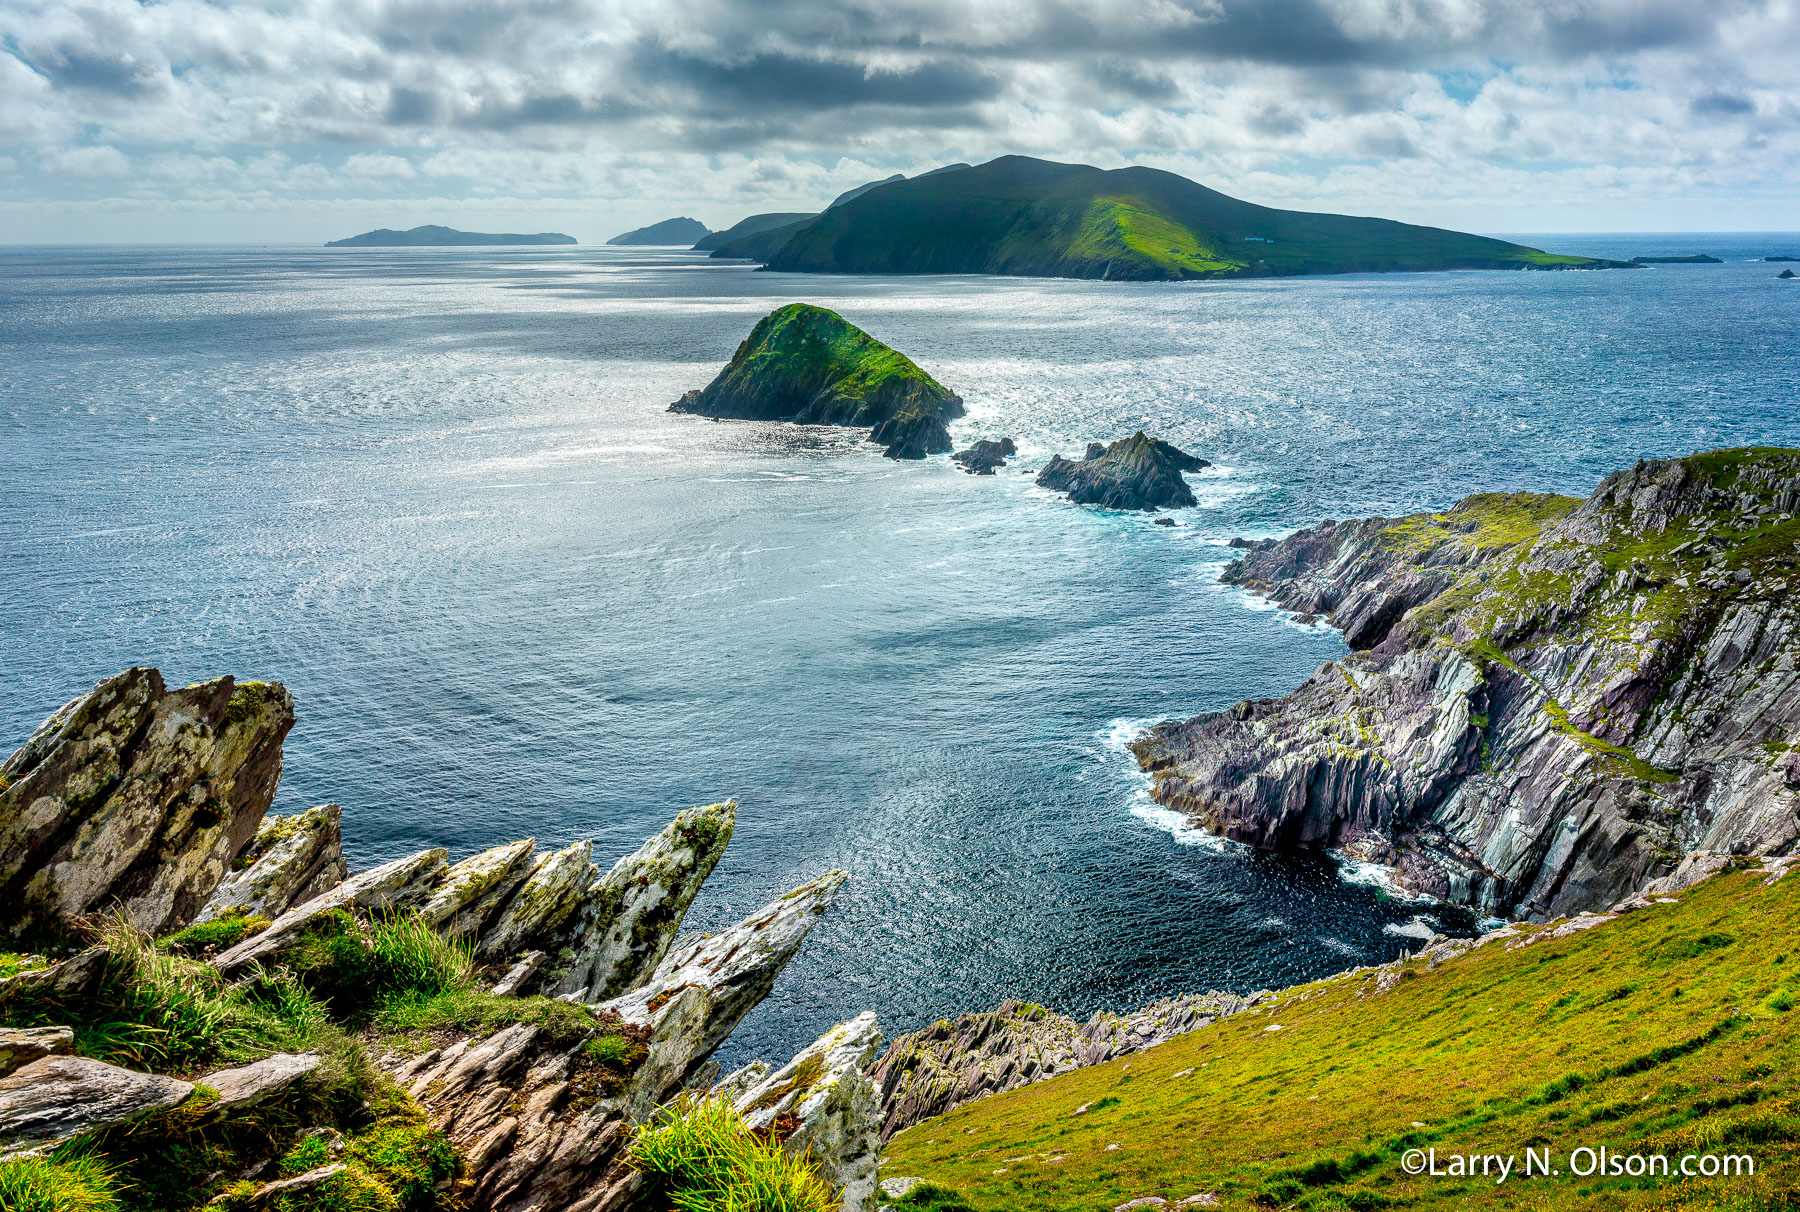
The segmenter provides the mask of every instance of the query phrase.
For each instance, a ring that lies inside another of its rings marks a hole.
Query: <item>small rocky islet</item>
[[[916,459],[953,450],[946,424],[966,414],[962,400],[902,354],[827,309],[797,302],[780,308],[761,319],[727,364],[706,388],[687,392],[668,411],[725,419],[781,421],[799,424],[871,427],[870,438],[892,459]]]
[[[1193,506],[1197,503],[1182,474],[1211,466],[1210,462],[1140,431],[1110,444],[1090,443],[1082,460],[1054,456],[1037,475],[1037,485],[1067,494],[1072,501],[1114,509],[1147,511]]]

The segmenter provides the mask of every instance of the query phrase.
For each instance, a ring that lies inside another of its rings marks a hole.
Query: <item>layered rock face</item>
[[[707,388],[686,393],[669,411],[723,418],[872,427],[871,439],[885,446],[889,457],[916,458],[952,450],[946,422],[965,415],[962,401],[907,358],[830,311],[804,304],[791,304],[763,318]]]
[[[1148,1048],[1258,1004],[1263,995],[1212,992],[1162,1001],[1125,1016],[1096,1012],[1085,1024],[1035,1005],[1009,1000],[994,1011],[961,1016],[897,1038],[868,1076],[879,1088],[882,1108],[881,1131],[883,1141],[908,1127],[972,1101]]]
[[[1341,628],[1356,653],[1325,665],[1295,693],[1152,728],[1132,745],[1160,801],[1214,832],[1262,847],[1333,846],[1392,867],[1399,883],[1499,915],[1544,918],[1613,904],[1694,850],[1781,855],[1800,838],[1800,758],[1792,739],[1800,718],[1800,635],[1793,596],[1800,574],[1800,452],[1756,448],[1645,462],[1608,477],[1586,501],[1526,494],[1473,496],[1445,513],[1323,524],[1279,541],[1249,542],[1223,578]]]
[[[1196,502],[1181,473],[1203,469],[1211,463],[1141,432],[1106,446],[1092,442],[1083,460],[1075,461],[1056,456],[1040,471],[1035,482],[1040,486],[1067,493],[1072,501],[1116,509],[1154,511],[1158,509],[1193,506]]]
[[[0,930],[14,938],[63,931],[74,918],[114,908],[145,932],[160,933],[186,924],[196,915],[256,833],[281,774],[281,743],[294,720],[291,699],[279,684],[236,683],[230,676],[171,691],[154,669],[133,668],[107,679],[58,711],[0,768]]]

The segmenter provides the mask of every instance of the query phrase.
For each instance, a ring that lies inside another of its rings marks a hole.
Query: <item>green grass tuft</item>
[[[157,940],[157,947],[188,956],[198,956],[210,952],[223,951],[250,936],[259,933],[270,925],[269,919],[261,916],[248,916],[232,913],[205,922],[192,925],[176,933]]]
[[[669,1206],[681,1212],[833,1212],[838,1203],[832,1190],[809,1161],[789,1156],[779,1143],[753,1135],[729,1102],[722,1099],[682,1099],[662,1110],[654,1121],[640,1128],[629,1155],[630,1164],[645,1177],[651,1206]]]
[[[113,1168],[84,1147],[65,1148],[47,1157],[29,1157],[0,1162],[0,1208],[7,1212],[121,1212]]]

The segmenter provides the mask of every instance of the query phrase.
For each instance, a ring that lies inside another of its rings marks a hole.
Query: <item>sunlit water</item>
[[[1150,806],[1122,744],[1135,724],[1286,691],[1342,645],[1216,584],[1229,535],[1274,533],[1324,517],[1396,512],[1491,488],[1584,491],[1633,458],[1746,442],[1797,442],[1792,386],[1800,379],[1800,288],[1747,256],[1800,250],[1794,236],[1548,240],[1574,252],[1716,252],[1730,264],[1594,274],[1477,273],[1170,286],[959,278],[881,280],[773,275],[678,254],[608,250],[0,249],[0,748],[11,749],[52,707],[121,666],[154,663],[175,683],[226,673],[284,680],[299,704],[277,808],[339,801],[354,866],[441,844],[455,856],[527,834],[550,846],[591,835],[608,863],[689,804],[738,798],[738,836],[689,921],[716,928],[832,865],[852,874],[842,899],[722,1059],[783,1058],[831,1024],[872,1005],[891,1034],[1016,995],[1083,1015],[1195,989],[1277,986],[1418,945],[1401,931],[1422,911],[1455,928],[1468,922],[1343,881],[1329,862],[1265,857],[1211,843]],[[957,436],[1013,435],[1023,458],[993,479],[883,459],[855,433],[674,417],[666,404],[709,378],[761,314],[796,298],[829,305],[913,356],[970,403]],[[1052,499],[1016,469],[1141,427],[1215,461],[1176,530]]]

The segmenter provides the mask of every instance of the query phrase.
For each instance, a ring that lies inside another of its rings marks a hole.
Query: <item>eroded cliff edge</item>
[[[1800,835],[1800,757],[1793,745],[1800,709],[1795,592],[1800,567],[1800,451],[1753,447],[1641,463],[1607,477],[1587,500],[1530,494],[1482,494],[1441,513],[1323,523],[1278,541],[1248,542],[1222,578],[1342,629],[1354,652],[1321,668],[1293,693],[1150,728],[1132,746],[1160,801],[1213,832],[1261,847],[1331,847],[1392,867],[1399,883],[1498,915],[1543,918],[1612,904],[1694,851],[1785,855]]]

